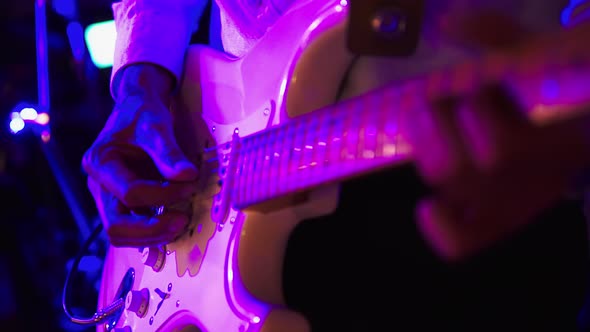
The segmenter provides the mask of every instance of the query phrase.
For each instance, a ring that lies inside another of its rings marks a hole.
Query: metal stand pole
[[[91,232],[88,219],[83,210],[79,201],[80,195],[76,195],[69,179],[67,170],[62,153],[54,140],[51,139],[51,127],[50,122],[46,125],[42,126],[36,134],[40,134],[47,138],[41,140],[41,147],[57,182],[78,227],[82,241],[90,236]],[[49,115],[51,110],[50,103],[49,71],[48,66],[48,46],[46,16],[47,0],[35,0],[36,50],[38,91],[38,107]]]

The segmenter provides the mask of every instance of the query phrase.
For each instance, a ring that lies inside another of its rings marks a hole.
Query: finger
[[[147,112],[141,115],[140,121],[141,125],[137,128],[137,135],[138,143],[152,159],[155,165],[165,179],[176,181],[192,181],[196,179],[198,175],[197,168],[186,157],[178,145],[174,134],[172,116],[168,110],[163,110],[157,113],[151,112]]]
[[[92,149],[85,155],[83,164],[90,177],[96,179],[106,190],[114,195],[121,203],[130,208],[163,205],[169,205],[190,198],[196,191],[198,186],[193,182],[164,182],[154,179],[145,179],[141,178],[127,166],[129,164],[124,162],[127,151],[123,151],[119,148],[108,148],[104,149]]]
[[[466,259],[477,252],[491,242],[489,238],[492,234],[483,230],[475,231],[473,223],[455,209],[448,206],[433,198],[428,198],[423,200],[417,205],[416,216],[418,227],[425,239],[433,249],[435,253],[445,260],[453,262],[460,261]],[[485,223],[485,220],[478,220],[478,222]]]
[[[429,106],[424,100],[420,100],[411,111],[405,112],[403,120],[405,124],[404,127],[406,130],[406,137],[412,148],[413,158],[421,176],[427,180],[427,182],[432,182],[431,179],[435,177],[436,167],[444,158],[442,154],[443,149],[440,137],[439,129],[429,111]]]
[[[111,242],[114,246],[137,247],[159,245],[169,243],[181,234],[188,224],[189,220],[186,215],[178,212],[171,212],[156,216],[142,216],[130,214],[128,209],[122,205],[120,201],[101,187],[99,183],[90,177],[88,179],[88,186],[95,200],[102,221]]]
[[[489,121],[499,124],[515,126],[521,126],[529,122],[523,111],[523,107],[519,104],[518,100],[511,92],[508,87],[499,83],[491,83],[483,86],[475,91],[467,100],[477,107],[476,110],[480,110],[480,114],[487,116]]]
[[[456,120],[455,109],[456,100],[450,98],[443,98],[435,101],[425,110],[418,111],[419,115],[416,124],[417,145],[415,151],[416,162],[419,170],[428,183],[432,185],[438,185],[448,181],[456,177],[460,174],[465,176],[469,163],[462,134]]]
[[[458,110],[458,121],[467,143],[467,150],[476,164],[482,170],[490,170],[508,153],[510,148],[515,146],[519,140],[516,136],[527,137],[526,131],[532,127],[521,111],[521,107],[509,93],[506,89],[499,85],[490,85],[478,90],[473,94],[465,98]]]
[[[458,203],[439,198],[428,198],[423,200],[417,205],[416,216],[418,227],[421,233],[437,254],[447,261],[459,261],[467,259],[485,249],[505,240],[519,229],[529,223],[534,213],[528,206],[523,207],[517,196],[505,191],[500,191],[503,195],[499,195],[499,190],[478,194],[474,194],[470,200]]]

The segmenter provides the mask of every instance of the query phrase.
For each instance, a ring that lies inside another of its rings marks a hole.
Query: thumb
[[[151,137],[146,140],[142,147],[150,157],[158,170],[165,179],[175,181],[195,181],[198,175],[198,171],[195,165],[189,161],[178,145],[173,131],[171,121],[167,121],[162,123],[155,125]]]
[[[449,221],[445,210],[432,198],[426,198],[419,202],[416,208],[417,223],[419,230],[426,241],[438,256],[448,261],[455,261],[459,260],[461,251],[457,242],[457,235],[453,227],[448,227]]]

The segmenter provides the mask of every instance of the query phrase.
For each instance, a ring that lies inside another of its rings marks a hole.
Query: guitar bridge
[[[218,182],[219,190],[218,194],[214,196],[211,212],[211,219],[215,222],[222,228],[228,218],[231,207],[230,203],[234,177],[236,170],[235,162],[239,149],[239,132],[236,127],[232,136],[232,141],[221,146],[218,152],[219,156],[219,170],[218,172],[219,178]]]

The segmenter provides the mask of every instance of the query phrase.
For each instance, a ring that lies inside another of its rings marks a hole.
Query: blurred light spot
[[[113,65],[116,34],[115,24],[113,20],[107,21],[92,24],[87,27],[85,31],[85,39],[91,59],[97,68],[106,68]]]
[[[49,131],[44,130],[41,134],[41,140],[45,143],[49,142],[49,141],[51,137],[50,133],[49,132]]]
[[[551,101],[559,97],[559,83],[555,80],[551,79],[547,79],[542,82],[541,90],[542,96],[544,101]]]
[[[72,19],[76,16],[76,12],[77,10],[76,5],[76,1],[74,0],[53,0],[52,2],[53,8],[55,12],[67,18]]]
[[[15,119],[18,118],[20,119],[21,117],[19,112],[12,112],[11,115],[11,119]]]
[[[42,125],[46,125],[48,124],[50,119],[48,114],[46,113],[40,113],[35,120],[38,124]]]
[[[33,108],[29,107],[25,107],[27,108],[23,108],[20,112],[20,117],[24,120],[34,120],[36,119],[38,115],[37,111]]]
[[[25,122],[19,117],[17,118],[15,118],[11,119],[9,126],[11,131],[16,134],[17,133],[23,129],[24,129],[25,125]]]
[[[97,257],[95,256],[84,256],[81,260],[78,267],[80,271],[90,273],[95,273],[99,272],[102,267],[103,261]]]
[[[67,34],[72,52],[73,56],[76,61],[81,61],[84,55],[86,46],[85,47],[83,28],[79,22],[74,21],[69,23],[67,27]]]
[[[570,0],[570,3],[562,10],[561,15],[561,22],[562,26],[569,26],[573,23],[572,21],[576,20],[577,22],[575,15],[574,16],[574,11],[578,5],[582,5],[583,6],[586,0]],[[587,14],[585,15],[581,15],[584,16],[589,15]]]
[[[230,282],[233,281],[233,271],[230,269],[228,269],[227,273],[228,279]]]

